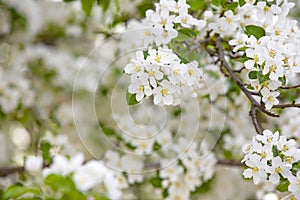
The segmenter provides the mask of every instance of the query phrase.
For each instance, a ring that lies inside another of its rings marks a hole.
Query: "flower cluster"
[[[179,98],[185,94],[192,94],[192,96],[196,96],[196,89],[203,87],[202,80],[202,70],[198,68],[198,64],[196,61],[185,64],[181,62],[180,58],[170,49],[166,47],[164,48],[159,47],[156,51],[156,49],[149,48],[145,56],[143,51],[136,51],[136,58],[132,59],[130,63],[126,65],[125,70],[126,73],[131,75],[131,83],[128,89],[128,92],[136,95],[136,100],[141,101],[145,97],[154,96],[154,103],[157,104],[162,103],[166,105],[176,105],[180,103]]]
[[[117,152],[109,150],[110,151],[106,151],[105,156],[106,163],[108,167],[115,169],[115,175],[118,179],[119,184],[122,188],[126,188],[130,185],[128,184],[140,183],[144,180],[144,176],[141,173],[144,167],[144,160],[140,157],[136,155],[131,154],[127,154],[122,156],[117,153]]]
[[[198,29],[202,28],[206,23],[202,20],[198,20],[188,13],[189,6],[186,2],[186,0],[180,0],[176,2],[175,0],[164,0],[155,4],[156,10],[148,10],[146,13],[146,18],[138,25],[134,28],[142,28],[144,31],[142,37],[143,42],[144,40],[144,45],[148,46],[147,45],[155,43],[157,45],[165,44],[169,43],[172,39],[177,37],[178,32],[174,26],[179,25],[185,28],[190,28],[193,26],[197,27]]]
[[[296,21],[287,18],[287,14],[294,4],[286,1],[277,1],[273,3],[261,2],[254,3],[255,1],[249,1],[243,6],[239,8],[236,15],[231,15],[231,11],[227,11],[227,22],[233,23],[232,27],[234,30],[239,29],[238,34],[228,43],[233,46],[235,52],[239,51],[244,53],[244,66],[248,72],[251,86],[249,88],[259,92],[267,110],[271,109],[275,105],[279,103],[278,99],[276,97],[280,94],[277,90],[280,86],[290,82],[290,77],[295,75],[295,73],[300,73],[300,65],[299,52],[295,50],[299,44],[299,40],[297,36],[299,32]],[[249,29],[262,32],[258,35],[249,35]],[[246,13],[246,10],[251,10],[251,13]]]
[[[243,160],[248,168],[244,170],[243,174],[245,178],[253,178],[254,184],[257,184],[269,180],[272,184],[277,185],[283,180],[288,180],[290,184],[289,185],[288,189],[292,194],[298,198],[300,198],[299,177],[299,171],[296,177],[293,171],[294,165],[297,165],[300,158],[300,149],[297,148],[296,141],[292,139],[289,139],[285,136],[279,136],[279,132],[272,133],[269,129],[264,130],[262,135],[257,135],[255,138],[254,136],[251,144],[246,144],[243,148],[245,155]]]
[[[52,174],[64,176],[70,176],[75,184],[76,188],[80,191],[85,192],[90,190],[98,185],[103,184],[106,189],[106,193],[109,198],[116,199],[120,198],[122,194],[121,190],[121,186],[118,180],[113,171],[106,167],[100,161],[92,160],[84,163],[84,157],[82,153],[78,153],[68,159],[65,155],[58,154],[53,157],[53,163],[49,167],[42,169],[43,165],[43,158],[40,156],[28,156],[25,162],[25,170],[29,172],[36,173],[42,170],[42,175],[46,178]]]
[[[201,153],[199,154],[197,145],[188,141],[187,139],[183,138],[179,138],[178,143],[173,146],[174,152],[175,150],[178,154],[182,154],[184,155],[178,159],[180,160],[165,159],[161,160],[160,164],[162,168],[159,173],[159,176],[162,180],[162,186],[167,189],[169,195],[167,199],[171,200],[174,199],[190,199],[190,192],[195,191],[196,187],[200,186],[204,183],[210,180],[214,174],[215,170],[215,166],[217,161],[215,155],[206,151],[204,144],[200,151]]]
[[[31,89],[31,82],[26,78],[21,66],[14,66],[7,68],[2,67],[1,63],[0,66],[0,80],[1,78],[0,87],[0,108],[3,113],[7,113],[7,114],[11,113],[21,105],[25,107],[29,107],[33,104],[35,96],[34,92]],[[4,44],[0,48],[1,52],[2,51],[6,48]]]

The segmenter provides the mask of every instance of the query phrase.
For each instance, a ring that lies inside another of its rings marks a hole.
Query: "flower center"
[[[144,85],[140,85],[138,89],[138,92],[143,92],[144,90]]]
[[[272,72],[276,71],[277,67],[275,65],[271,65],[269,69],[270,69],[270,72]]]
[[[275,170],[275,172],[279,174],[280,173],[282,172],[281,168],[279,167],[278,166]]]
[[[275,101],[275,99],[271,96],[269,96],[268,99],[269,102],[274,103]],[[268,139],[268,141],[269,141],[269,140]]]
[[[256,64],[259,60],[259,58],[257,54],[255,54],[253,58],[253,59]]]
[[[136,64],[135,65],[135,70],[136,72],[140,72],[141,70],[141,69],[140,65]]]
[[[167,96],[168,92],[168,90],[164,88],[164,89],[161,90],[161,93],[164,97]]]
[[[167,20],[166,19],[162,19],[160,23],[164,26],[167,24]]]
[[[162,61],[161,60],[161,56],[157,55],[155,57],[155,61],[158,62]]]
[[[272,49],[269,51],[269,55],[273,58],[274,58],[277,52],[275,51],[277,50]]]
[[[259,167],[253,167],[252,170],[253,173],[257,173],[259,169],[257,168]]]
[[[154,76],[155,72],[152,70],[151,70],[148,72],[149,76]]]

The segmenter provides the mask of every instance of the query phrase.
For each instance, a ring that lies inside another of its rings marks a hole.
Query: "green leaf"
[[[187,40],[191,38],[189,36],[185,34],[181,34],[179,33],[178,35],[174,40],[178,42],[182,42]]]
[[[104,196],[100,196],[96,194],[92,196],[95,198],[93,199],[98,200],[110,200],[108,198]]]
[[[91,13],[93,7],[95,3],[95,0],[81,0],[81,2],[82,8],[86,15],[89,16]]]
[[[265,36],[265,31],[262,27],[254,25],[249,25],[245,27],[247,35],[250,36],[252,35],[258,39],[264,36]]]
[[[181,54],[177,54],[177,55],[181,61],[181,63],[187,64],[188,62],[189,64],[189,60],[184,56],[186,55]]]
[[[281,80],[283,86],[284,85],[286,84],[286,78],[284,77],[280,77],[279,80],[280,82]]]
[[[161,145],[159,145],[156,141],[153,146],[153,151],[157,151],[161,149]]]
[[[135,105],[139,103],[136,99],[136,94],[132,94],[127,91],[126,96],[128,106],[129,105]]]
[[[273,156],[275,157],[279,155],[279,152],[277,147],[275,146],[272,147]]]
[[[43,140],[40,144],[40,149],[42,153],[43,160],[45,164],[49,164],[52,163],[52,159],[51,155],[50,150],[52,146],[47,140]]]
[[[189,36],[191,38],[196,39],[196,38],[198,34],[195,30],[187,29],[189,28],[185,28],[180,30],[179,29],[179,33]]]
[[[237,50],[239,51],[244,51],[249,48],[247,47],[242,47]]]
[[[242,62],[240,63],[245,63],[246,61],[250,59],[251,58],[246,57],[243,57],[235,59],[235,61]]]
[[[251,79],[257,79],[257,73],[259,72],[255,71],[252,71],[248,74],[248,78]]]
[[[245,0],[239,0],[239,3],[240,7],[241,7],[246,4]]]
[[[62,198],[59,200],[68,200],[72,199],[81,200],[87,200],[87,197],[82,193],[76,190],[73,190],[69,192],[64,194]]]
[[[145,61],[146,59],[147,58],[149,54],[147,50],[144,50],[143,53]]]
[[[177,108],[173,111],[173,115],[176,117],[180,116],[182,113],[182,109],[183,108],[179,107]]]
[[[114,129],[107,127],[102,123],[99,123],[100,126],[104,134],[108,136],[111,136],[116,134]]]
[[[206,1],[192,0],[188,0],[187,2],[191,7],[190,6],[190,11],[194,11],[205,10],[207,8],[208,4]]]
[[[76,189],[76,188],[73,182],[70,178],[62,176],[55,174],[49,174],[44,181],[45,184],[49,186],[54,190],[56,191],[60,191],[65,193],[69,193]]]
[[[106,12],[108,9],[110,4],[110,0],[97,0],[98,6],[99,4],[102,8],[103,12]]]
[[[226,159],[233,159],[233,153],[229,150],[224,150],[224,155]]]
[[[227,2],[227,0],[220,0],[220,5],[221,3],[222,7],[226,7],[225,6]]]
[[[285,192],[288,191],[288,187],[290,183],[289,182],[286,178],[285,180],[281,181],[277,187],[276,188],[277,190],[281,192]]]
[[[226,10],[232,10],[233,11],[238,7],[238,3],[236,2],[227,2],[225,5]]]
[[[169,195],[167,187],[166,189],[164,189],[162,194],[164,199]]]
[[[162,186],[162,179],[157,176],[152,178],[151,177],[150,182],[154,188],[161,188]]]
[[[147,10],[155,8],[154,7],[153,1],[145,0],[144,0],[138,5],[137,10],[137,11],[141,18],[144,18]]]
[[[37,188],[30,187],[26,187],[19,183],[17,183],[11,186],[5,191],[4,191],[3,195],[1,199],[5,200],[6,199],[14,199],[28,193],[39,195],[41,194],[41,191]]]
[[[263,83],[268,80],[269,80],[269,77],[267,75],[263,75],[262,72],[258,71],[257,73],[257,77],[259,81],[259,83]]]
[[[212,0],[211,3],[216,6],[220,6],[221,4],[220,0]]]
[[[192,193],[193,194],[203,194],[207,192],[212,188],[212,184],[214,180],[214,176],[213,178],[209,180],[201,185],[197,187],[196,188]]]

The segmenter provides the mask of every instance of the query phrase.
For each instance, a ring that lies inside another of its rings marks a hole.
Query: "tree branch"
[[[12,167],[0,168],[0,177],[4,177],[11,174],[16,173],[21,173],[25,171],[24,167],[23,166],[21,167]]]
[[[281,86],[280,89],[291,89],[300,87],[300,84],[296,84],[298,85],[290,86]]]
[[[283,108],[281,109],[293,107],[296,108],[300,108],[300,104],[298,103],[297,105],[294,101],[293,103],[287,104],[283,104],[273,105],[273,108]]]
[[[247,68],[244,67],[239,68],[241,69],[233,70],[235,73],[242,73],[240,72]]]
[[[249,113],[249,114],[252,120],[253,126],[254,124],[255,129],[258,134],[262,134],[262,129],[257,119],[257,109],[253,104]]]
[[[229,166],[244,167],[245,165],[245,164],[235,160],[227,160],[219,159],[217,163],[218,165]]]
[[[235,74],[233,70],[229,65],[225,58],[224,50],[223,50],[221,38],[218,36],[217,38],[216,45],[218,52],[219,58],[221,62],[221,65],[226,69],[229,74],[231,78],[242,91],[245,94],[252,104],[254,106],[260,110],[262,112],[270,116],[275,117],[279,117],[279,115],[266,110],[263,105],[262,105],[255,100],[251,93],[248,89],[244,87],[244,85],[240,80]]]

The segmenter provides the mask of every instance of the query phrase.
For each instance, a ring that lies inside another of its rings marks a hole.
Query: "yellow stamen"
[[[259,171],[258,167],[253,167],[252,170],[253,173],[257,173]]]
[[[275,99],[271,96],[269,96],[268,99],[269,102],[274,103],[275,101]]]
[[[277,51],[273,49],[269,51],[269,55],[273,58],[274,58],[277,52],[275,52]]]
[[[181,22],[185,24],[187,23],[187,18],[185,17],[181,19]]]
[[[276,29],[275,31],[275,35],[278,36],[281,34],[281,30],[280,29]]]
[[[278,166],[275,170],[275,172],[279,174],[280,173],[282,172],[281,168],[279,167]]]
[[[232,19],[230,18],[226,18],[226,22],[229,24],[232,23]]]
[[[163,96],[167,96],[168,92],[168,90],[166,89],[162,89],[161,92]]]
[[[167,24],[167,20],[166,19],[162,19],[160,23],[164,26]]]
[[[256,64],[259,60],[259,58],[257,54],[255,54],[253,58],[253,59]]]
[[[155,74],[156,73],[152,70],[151,70],[148,72],[149,76],[154,76]]]
[[[162,35],[165,39],[166,38],[168,37],[168,32],[166,31],[164,31]]]
[[[144,85],[140,85],[138,89],[138,92],[143,92],[144,90]]]
[[[135,70],[136,72],[140,72],[141,70],[141,69],[140,65],[136,64],[135,65]]]
[[[273,72],[276,71],[277,67],[275,65],[271,65],[269,69],[271,71],[269,72]]]
[[[161,60],[161,56],[157,55],[155,57],[155,61],[158,62],[162,61]]]

